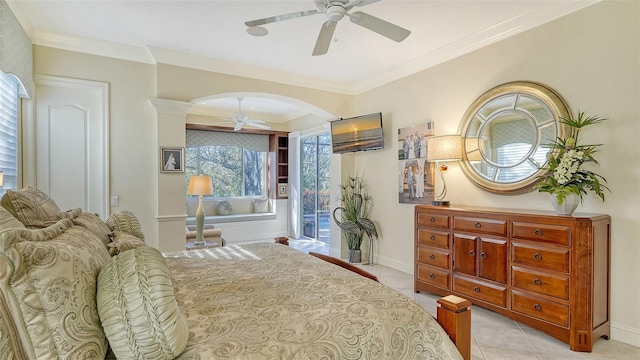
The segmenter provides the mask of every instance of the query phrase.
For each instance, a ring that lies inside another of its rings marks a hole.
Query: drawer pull
[[[432,235],[428,238],[433,241],[434,240],[436,239],[435,235]]]
[[[430,222],[435,222],[436,221],[435,217],[431,217],[430,220]]]
[[[430,259],[434,260],[436,258],[434,254],[430,254],[429,257]]]
[[[482,224],[481,226],[481,222],[480,224],[479,222],[475,224],[475,228],[481,228]]]
[[[542,255],[540,253],[536,252],[537,253],[534,253],[533,257],[537,260],[542,260]]]
[[[429,276],[429,278],[434,279],[436,278],[434,277],[436,277],[434,273],[430,273]]]
[[[543,232],[541,229],[537,228],[534,230],[534,234],[538,236],[542,236]]]
[[[476,254],[474,250],[470,250],[469,253],[469,255],[473,257],[474,255],[475,257],[475,253]]]
[[[480,291],[481,291],[479,287],[475,286],[477,287],[473,287],[475,288],[473,289],[476,293],[480,293]]]
[[[536,304],[533,305],[534,310],[538,311],[542,311],[542,307],[541,305],[536,303]]]
[[[485,252],[481,252],[480,256],[482,259],[486,259],[487,258],[487,254]]]
[[[534,282],[535,285],[540,286],[542,285],[542,281],[538,278],[535,278],[533,282]]]

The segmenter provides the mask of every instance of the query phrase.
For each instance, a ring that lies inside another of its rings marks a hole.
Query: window
[[[268,135],[243,134],[196,130],[187,130],[187,145],[185,153],[185,170],[188,180],[191,175],[208,175],[212,177],[213,187],[213,197],[241,197],[246,196],[267,197],[266,177],[268,146]]]
[[[8,75],[0,70],[0,169],[3,173],[3,185],[0,189],[0,195],[3,195],[7,189],[17,189],[17,147],[19,96],[19,86],[18,82],[12,75]]]

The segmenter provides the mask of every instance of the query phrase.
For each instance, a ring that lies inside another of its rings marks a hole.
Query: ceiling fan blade
[[[312,55],[314,56],[323,55],[327,53],[330,44],[337,24],[337,22],[331,20],[327,20],[322,26],[315,45]]]
[[[318,10],[306,10],[308,11],[303,11],[286,14],[269,17],[245,22],[246,27],[253,27],[267,24],[282,21],[288,20],[296,18],[318,14],[324,13]]]
[[[261,124],[253,121],[248,121],[244,123],[246,125],[262,129],[267,130],[271,129],[270,128],[270,126]]]
[[[379,34],[397,42],[400,42],[407,38],[411,32],[408,30],[386,21],[360,11],[358,11],[348,15],[352,23],[353,23],[373,31]]]

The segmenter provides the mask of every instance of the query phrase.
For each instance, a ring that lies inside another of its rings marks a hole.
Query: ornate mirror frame
[[[545,172],[542,168],[546,166],[549,149],[542,145],[549,144],[557,138],[564,136],[565,126],[560,122],[560,118],[570,116],[569,106],[555,91],[544,85],[534,82],[518,81],[499,85],[489,90],[476,99],[465,113],[460,125],[460,133],[463,138],[463,157],[461,162],[462,170],[471,181],[484,190],[501,194],[517,194],[529,191],[538,180],[539,176]]]

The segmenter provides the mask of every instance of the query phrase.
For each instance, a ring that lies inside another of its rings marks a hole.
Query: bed
[[[411,299],[377,282],[345,269],[279,244],[259,243],[247,245],[236,245],[203,250],[164,254],[172,274],[177,301],[189,324],[189,341],[179,359],[415,359],[462,359],[461,355],[447,334],[432,316]]]
[[[31,187],[18,191],[9,190],[0,201],[0,359],[76,360],[109,358],[154,360],[159,359],[413,359],[469,359],[470,302],[450,296],[439,300],[438,322],[414,301],[370,278],[353,271],[358,269],[338,259],[314,257],[278,243],[259,243],[162,254],[144,242],[144,235],[135,216],[127,211],[114,213],[105,221],[80,209],[61,211],[47,195]]]

